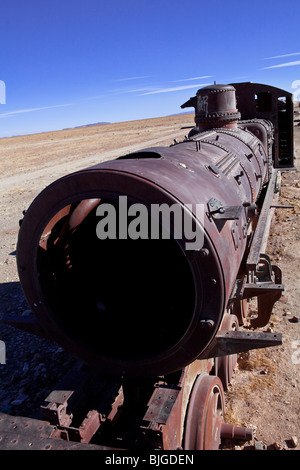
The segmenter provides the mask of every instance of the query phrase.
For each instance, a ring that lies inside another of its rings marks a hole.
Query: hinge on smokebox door
[[[237,222],[232,226],[231,231],[233,241],[235,250],[237,250],[239,245],[239,237],[238,230],[239,220],[241,216],[243,209],[245,210],[247,215],[250,214],[251,210],[254,212],[256,206],[249,203],[245,203],[241,206],[225,206],[218,200],[212,197],[207,204],[210,218],[211,216],[217,224],[218,221],[234,220]],[[247,235],[247,224],[246,222],[242,228],[243,237],[245,238]]]
[[[210,216],[215,220],[236,220],[240,218],[243,208],[243,206],[223,206],[223,204],[218,200],[214,198],[211,198],[208,203],[208,211]]]

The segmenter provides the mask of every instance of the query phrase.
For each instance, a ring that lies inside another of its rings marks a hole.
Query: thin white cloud
[[[146,87],[144,88],[135,89],[129,90],[123,90],[122,93],[135,93],[144,91],[147,92],[154,90],[153,91],[157,90],[153,87]]]
[[[203,87],[211,84],[209,83],[204,83],[199,84],[190,85],[175,87],[169,88],[165,88],[147,92],[146,93],[142,93],[142,95],[147,95],[154,94],[171,92],[188,89],[192,88]]]
[[[295,52],[297,53],[292,53],[281,55],[269,57],[262,59],[265,60],[274,59],[288,57],[296,55],[300,55],[300,52]]]
[[[111,90],[106,93],[101,94],[84,98],[83,100],[94,100],[102,98],[107,98],[107,96],[113,96],[130,93],[137,93],[142,91],[146,91],[155,90],[155,88],[153,87],[142,87],[144,88],[139,88],[131,89],[123,88]]]
[[[138,76],[134,77],[132,77],[117,79],[113,81],[115,82],[126,81],[135,80],[147,78],[150,78],[150,76]]]
[[[278,68],[285,67],[295,66],[300,65],[300,60],[298,61],[288,62],[271,66],[266,67],[262,68],[262,70]]]
[[[177,80],[173,80],[173,82],[179,82],[188,81],[199,80],[208,78],[212,78],[214,76],[210,76],[210,75],[208,76],[204,76],[189,78]]]
[[[5,113],[0,114],[0,118],[4,118],[10,116],[18,114],[33,112],[48,109],[63,107],[70,106],[73,104],[62,104],[60,105],[56,105],[44,107],[30,108],[12,111]]]

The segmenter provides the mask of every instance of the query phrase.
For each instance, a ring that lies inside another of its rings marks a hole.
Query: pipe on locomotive
[[[141,377],[155,377],[179,370],[201,356],[218,332],[234,284],[238,274],[251,230],[251,208],[256,201],[269,177],[270,159],[267,144],[272,138],[272,123],[258,121],[252,125],[259,137],[239,127],[234,86],[212,85],[197,91],[196,127],[184,141],[168,147],[148,148],[62,177],[43,190],[33,202],[26,213],[20,228],[17,249],[17,261],[20,280],[29,305],[42,327],[54,341],[84,361],[105,373]],[[151,237],[150,229],[144,237],[129,237],[129,225],[138,229],[137,208],[147,208],[147,227],[162,227],[162,219],[155,219],[150,209],[180,208],[181,222],[186,221],[202,243],[193,245],[183,229],[181,238],[176,236],[175,212],[170,215],[169,237],[163,235],[163,228],[159,237]],[[112,237],[99,236],[99,229],[114,228]],[[124,233],[124,214],[127,214],[128,233]],[[199,207],[203,208],[202,217],[196,212]],[[110,209],[115,219],[107,219]]]

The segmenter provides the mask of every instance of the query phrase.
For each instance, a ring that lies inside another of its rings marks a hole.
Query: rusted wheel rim
[[[215,358],[215,374],[221,379],[223,386],[224,390],[227,392],[228,386],[231,382],[234,370],[236,366],[237,362],[237,354],[231,354],[233,355],[223,356]],[[239,326],[238,322],[238,318],[234,315],[230,314],[225,314],[221,327],[221,330],[225,331],[238,330]]]
[[[239,329],[239,325],[238,318],[234,315],[227,315],[224,324],[224,329],[231,330],[237,330]],[[233,355],[228,356],[228,376],[229,382],[230,384],[233,374],[234,370],[237,364],[237,354],[233,354]],[[246,312],[248,307],[247,300],[248,299],[245,299],[241,302],[245,301],[245,305],[243,302],[243,312]]]
[[[232,357],[230,356],[223,356],[215,358],[215,373],[220,379],[222,383],[223,387],[225,391],[228,389],[228,385],[230,384],[233,373],[233,368]]]
[[[184,450],[217,450],[221,442],[221,429],[224,422],[224,392],[221,380],[215,376],[211,376],[206,373],[202,373],[197,377],[192,390],[187,411],[185,428],[184,445]]]
[[[248,303],[247,299],[243,299],[233,303],[232,309],[232,313],[237,316],[240,325],[242,325],[246,324],[246,322],[248,315]]]

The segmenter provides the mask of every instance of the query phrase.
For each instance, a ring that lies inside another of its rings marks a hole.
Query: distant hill
[[[65,128],[61,130],[63,130],[76,129],[86,127],[96,126],[100,125],[111,124],[110,122],[96,122],[98,123],[84,124],[86,125],[76,126],[72,128]]]
[[[98,122],[96,123],[89,124],[73,127],[76,128],[86,127],[95,126],[108,124],[112,124],[109,122]]]
[[[62,130],[75,129],[87,127],[102,125],[109,124],[113,124],[110,122],[99,122],[95,123],[87,124],[84,125],[76,126],[72,128],[65,128]],[[165,117],[177,116],[178,115],[192,114],[191,110],[186,112],[183,112],[167,115]]]
[[[186,112],[182,112],[169,115],[167,115],[167,117],[172,116],[183,115],[187,114],[191,114],[194,112],[192,111],[188,111]]]

